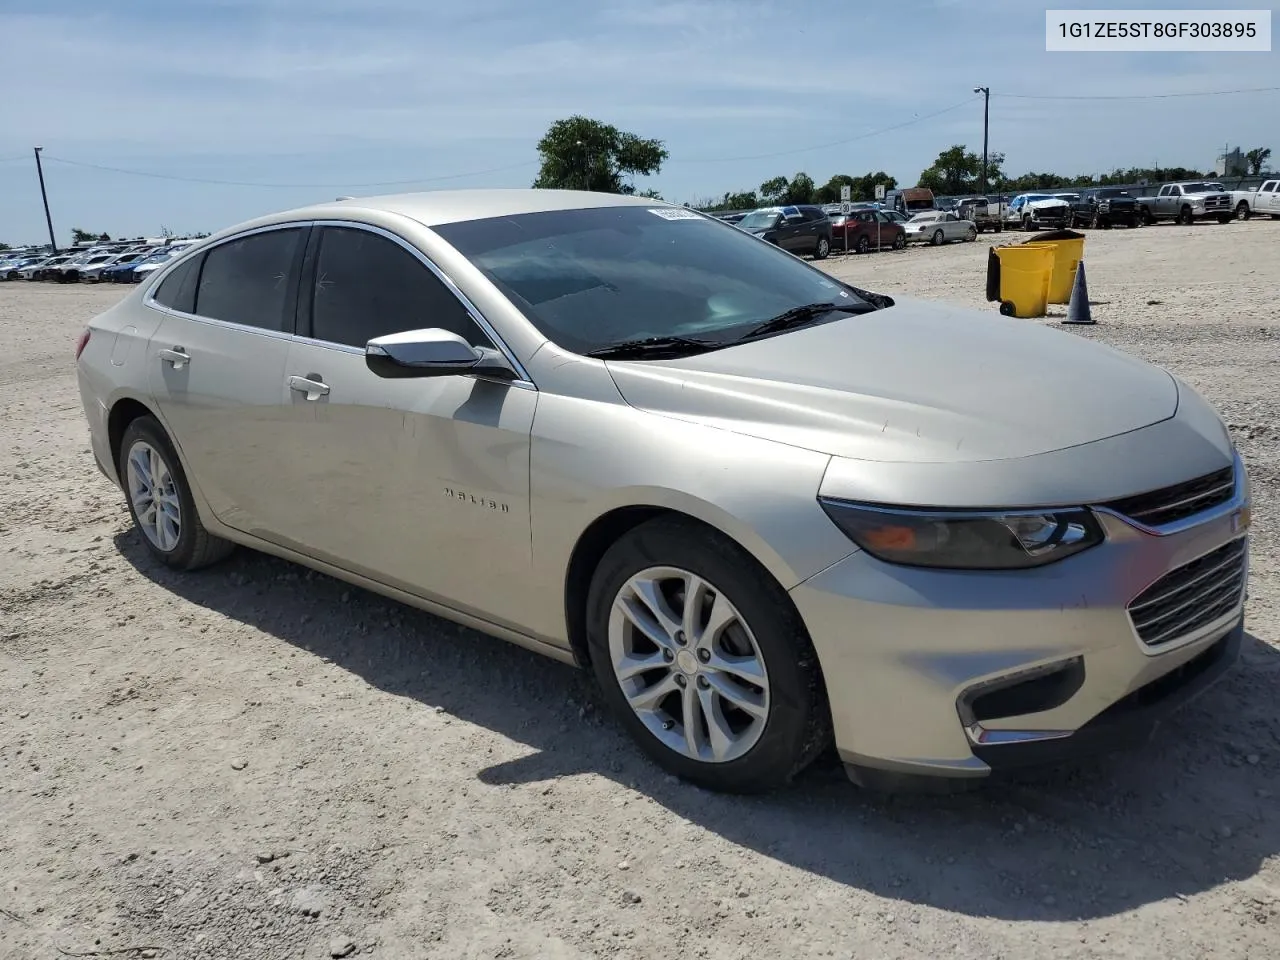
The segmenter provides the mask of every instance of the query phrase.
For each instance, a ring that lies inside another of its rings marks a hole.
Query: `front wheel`
[[[1178,222],[1183,225],[1192,225],[1194,222],[1194,215],[1190,206],[1184,206],[1179,210]]]
[[[1140,218],[1143,226],[1151,226],[1155,224],[1156,219],[1149,209],[1144,207],[1141,212]]]
[[[593,670],[608,703],[644,751],[664,769],[702,787],[729,792],[760,792],[781,786],[812,761],[829,741],[830,715],[818,660],[804,626],[785,592],[743,549],[717,533],[685,521],[658,518],[633,529],[606,552],[592,580],[588,601],[588,639]]]
[[[937,229],[933,234],[930,243],[935,246],[941,245],[944,241],[944,234],[941,229]]]
[[[820,236],[817,241],[814,253],[814,258],[818,260],[826,259],[830,251],[830,244],[829,239],[825,236]]]
[[[192,570],[219,561],[233,550],[233,544],[208,533],[199,518],[185,473],[170,441],[158,421],[148,415],[133,420],[126,428],[122,440],[117,468],[134,524],[143,535],[144,544],[155,557],[168,566],[182,570]]]
[[[868,236],[864,235],[858,239],[855,250],[859,254],[867,254],[870,249],[870,241]]]
[[[1022,224],[1022,228],[1024,232],[1032,232],[1034,228],[1031,217],[1023,217]]]
[[[1221,224],[1226,224],[1232,222],[1235,218],[1234,214],[1219,214],[1216,221]]]
[[[906,238],[905,233],[899,233],[894,238],[892,246],[894,250],[903,250],[906,246]]]
[[[1251,211],[1248,202],[1241,200],[1236,207],[1235,214],[1238,219],[1246,221],[1250,219],[1251,215]]]
[[[978,234],[976,227],[972,226],[967,229],[966,239],[969,241],[976,241]]]

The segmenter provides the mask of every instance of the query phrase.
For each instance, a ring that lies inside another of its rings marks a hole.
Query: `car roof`
[[[355,210],[402,215],[427,226],[532,213],[618,206],[655,207],[680,207],[649,198],[581,191],[522,188],[437,191],[362,197],[307,206],[266,216],[252,222],[254,226],[299,219],[348,219]],[[243,230],[247,223],[236,227]]]

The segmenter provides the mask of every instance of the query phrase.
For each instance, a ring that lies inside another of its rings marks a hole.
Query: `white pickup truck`
[[[1188,181],[1163,185],[1154,197],[1138,197],[1139,214],[1145,223],[1149,225],[1159,220],[1173,220],[1182,224],[1190,224],[1198,220],[1214,218],[1224,225],[1236,217],[1231,195],[1218,185],[1208,181]]]
[[[1247,191],[1243,190],[1228,191],[1232,199],[1233,209],[1237,218],[1246,220],[1255,215],[1269,215],[1274,219],[1280,219],[1280,179],[1265,180],[1257,189]]]

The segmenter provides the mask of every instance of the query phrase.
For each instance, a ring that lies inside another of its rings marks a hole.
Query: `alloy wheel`
[[[769,715],[770,687],[763,656],[751,630],[735,606],[710,581],[676,567],[651,567],[632,575],[618,591],[611,609],[608,632],[609,652],[614,675],[628,704],[651,734],[672,751],[699,762],[722,763],[738,759],[752,749],[761,737]]]
[[[130,448],[127,460],[127,480],[128,492],[139,527],[154,547],[166,553],[176,549],[181,533],[181,504],[172,474],[160,453],[148,443],[139,440]]]

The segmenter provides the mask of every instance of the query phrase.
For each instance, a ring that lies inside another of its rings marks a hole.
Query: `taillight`
[[[76,344],[75,353],[75,359],[78,360],[89,341],[91,333],[90,329],[86,328],[79,337]]]

